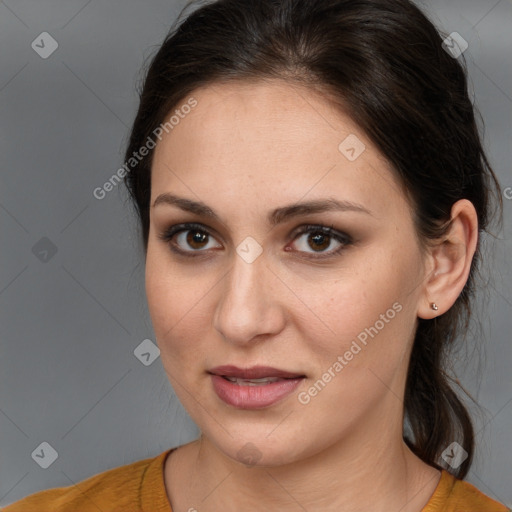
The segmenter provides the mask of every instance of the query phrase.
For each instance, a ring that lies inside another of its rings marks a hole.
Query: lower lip
[[[257,409],[266,407],[275,403],[291,393],[297,388],[305,377],[301,377],[290,379],[284,379],[274,382],[253,386],[241,385],[237,384],[217,375],[211,375],[213,387],[218,397],[226,403],[235,407],[243,409]]]

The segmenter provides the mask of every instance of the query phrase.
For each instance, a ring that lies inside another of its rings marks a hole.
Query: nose
[[[231,269],[226,275],[219,290],[220,298],[214,314],[214,327],[226,340],[233,344],[242,345],[250,344],[257,337],[261,339],[277,334],[284,328],[285,320],[285,312],[282,304],[279,300],[279,279],[271,269],[264,252],[254,261],[250,264],[235,252]]]

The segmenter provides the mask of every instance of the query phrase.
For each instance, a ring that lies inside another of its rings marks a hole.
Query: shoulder
[[[480,512],[509,512],[510,509],[504,505],[496,501],[480,491],[480,490],[468,482],[454,478],[454,483],[451,497],[454,505],[454,511],[459,509],[464,510],[474,510]]]
[[[148,458],[108,470],[69,486],[54,488],[37,492],[1,509],[1,512],[66,512],[70,511],[91,512],[101,510],[139,510],[143,484],[147,473],[150,468],[155,472],[162,468],[168,450],[155,457]],[[111,505],[115,505],[115,509]]]
[[[445,470],[443,470],[440,482],[434,495],[428,505],[424,508],[422,512],[483,512],[510,512],[509,508],[486,495],[473,485],[466,481],[462,480],[456,478]]]

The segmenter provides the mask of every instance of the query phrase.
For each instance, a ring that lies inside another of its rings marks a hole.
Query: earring
[[[431,309],[437,311],[438,309],[438,308],[437,304],[433,302],[433,303],[430,304]]]

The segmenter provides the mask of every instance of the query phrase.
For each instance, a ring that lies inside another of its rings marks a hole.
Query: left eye
[[[340,253],[344,248],[352,242],[351,238],[346,234],[336,231],[332,227],[308,225],[301,227],[300,231],[295,234],[294,240],[300,240],[302,237],[302,243],[299,243],[299,251],[311,254],[317,253],[323,255],[331,255]],[[337,245],[334,249],[327,251],[325,249],[329,248],[334,241]],[[308,248],[314,250],[311,252],[307,251]]]
[[[298,252],[303,252],[314,258],[328,257],[340,253],[344,248],[352,243],[351,237],[344,233],[334,230],[333,226],[329,227],[318,225],[305,225],[298,228],[293,235],[293,239],[294,243],[302,238],[302,243],[298,243],[299,247]],[[169,244],[172,251],[183,255],[192,256],[198,255],[206,249],[222,248],[220,244],[216,244],[213,236],[200,224],[180,224],[172,226],[158,237]],[[335,248],[328,251],[324,250],[331,246],[333,242],[338,245]],[[288,246],[284,250],[289,251]],[[308,248],[313,250],[308,252]]]

